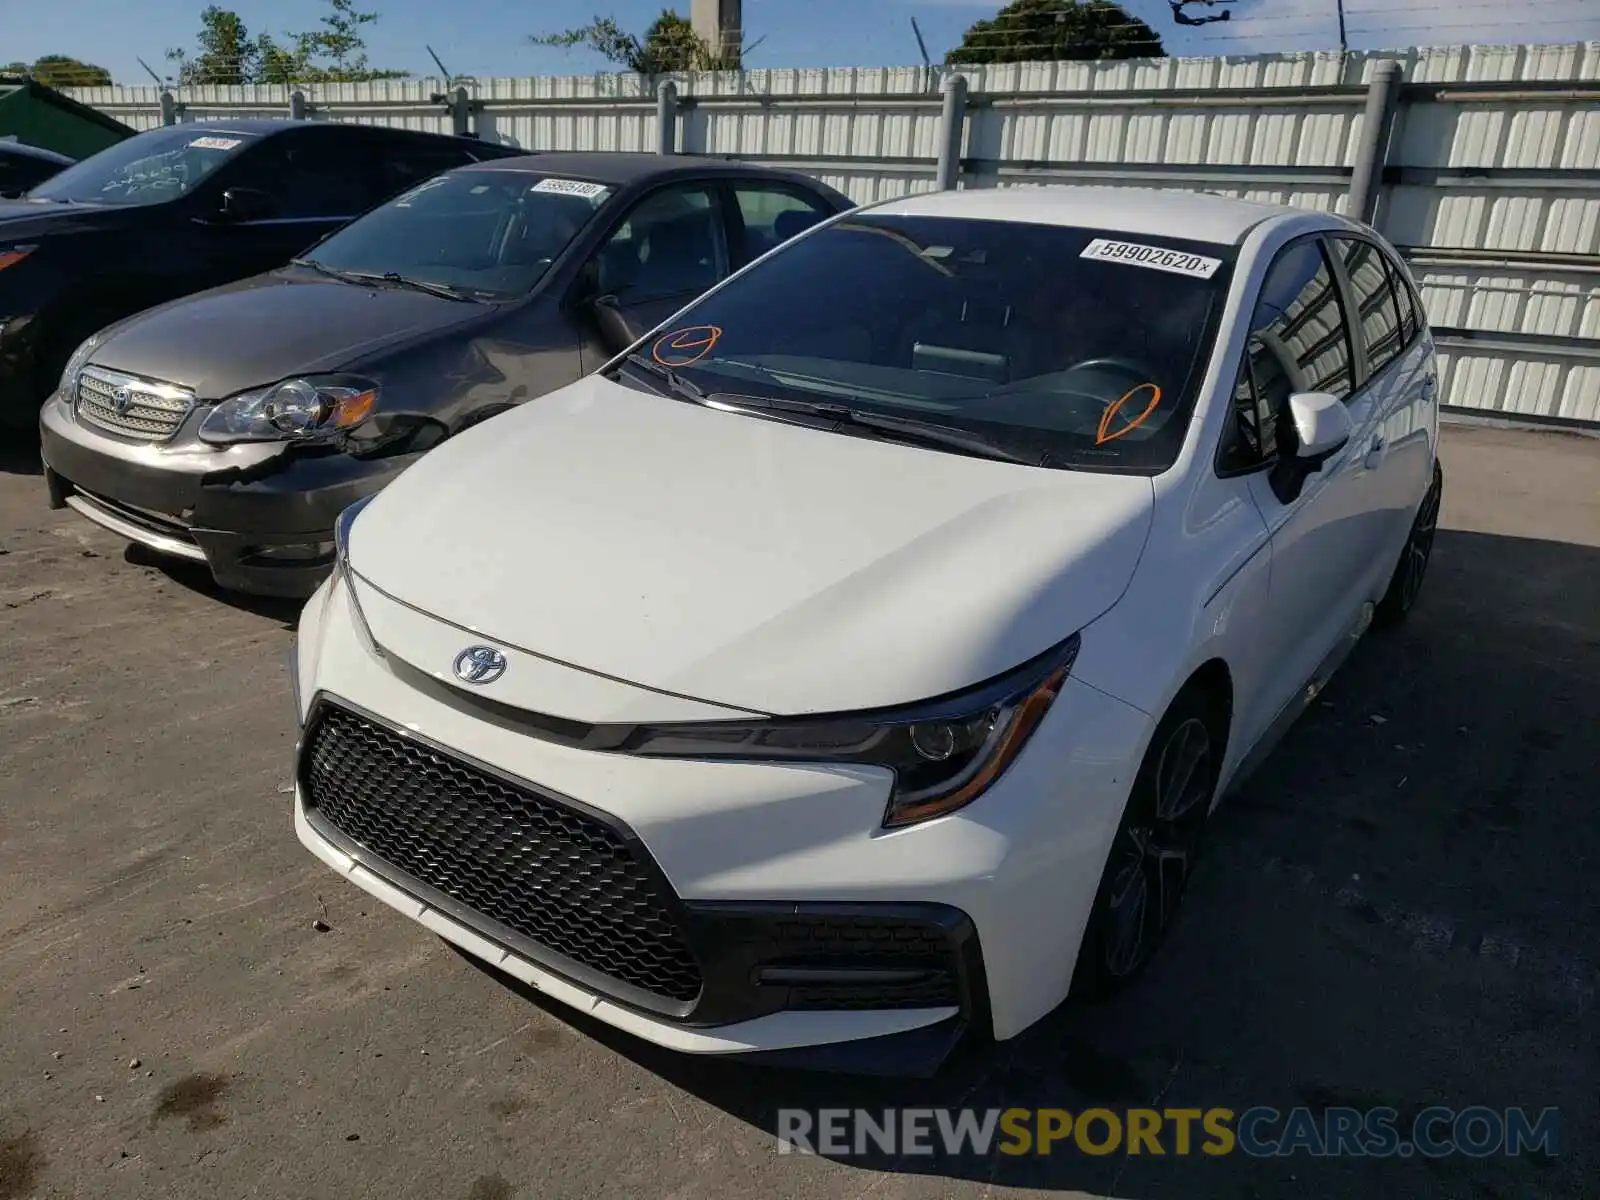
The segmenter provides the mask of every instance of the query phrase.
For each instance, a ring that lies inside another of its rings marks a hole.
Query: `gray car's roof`
[[[606,184],[625,185],[650,176],[707,168],[755,174],[773,174],[771,169],[729,159],[633,152],[531,152],[525,155],[488,161],[464,169],[536,172],[542,174],[567,175]]]

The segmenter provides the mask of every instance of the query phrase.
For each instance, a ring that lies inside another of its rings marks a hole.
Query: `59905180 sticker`
[[[1222,260],[1151,245],[1096,238],[1082,252],[1080,258],[1122,263],[1204,279],[1210,279],[1222,265]]]

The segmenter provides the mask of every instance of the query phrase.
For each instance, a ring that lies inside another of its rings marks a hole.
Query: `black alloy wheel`
[[[1139,772],[1108,857],[1075,971],[1074,992],[1093,997],[1109,995],[1123,988],[1144,969],[1171,926],[1190,876],[1220,772],[1223,742],[1213,705],[1201,691],[1181,694],[1157,730]]]

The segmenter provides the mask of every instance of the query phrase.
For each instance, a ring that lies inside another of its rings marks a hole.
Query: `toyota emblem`
[[[504,674],[509,662],[503,653],[489,646],[477,645],[462,650],[455,658],[453,666],[455,676],[463,682],[475,685],[483,685],[494,682]]]

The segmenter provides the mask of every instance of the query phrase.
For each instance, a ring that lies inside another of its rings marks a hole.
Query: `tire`
[[[1431,483],[1416,514],[1404,547],[1388,586],[1374,613],[1374,623],[1386,627],[1394,627],[1404,620],[1416,603],[1429,565],[1442,497],[1443,483],[1442,468],[1436,459]]]
[[[1073,976],[1072,996],[1087,999],[1108,998],[1132,984],[1148,965],[1176,916],[1196,855],[1218,781],[1227,731],[1222,705],[1202,687],[1191,687],[1180,694],[1159,724],[1137,774],[1103,870]]]

